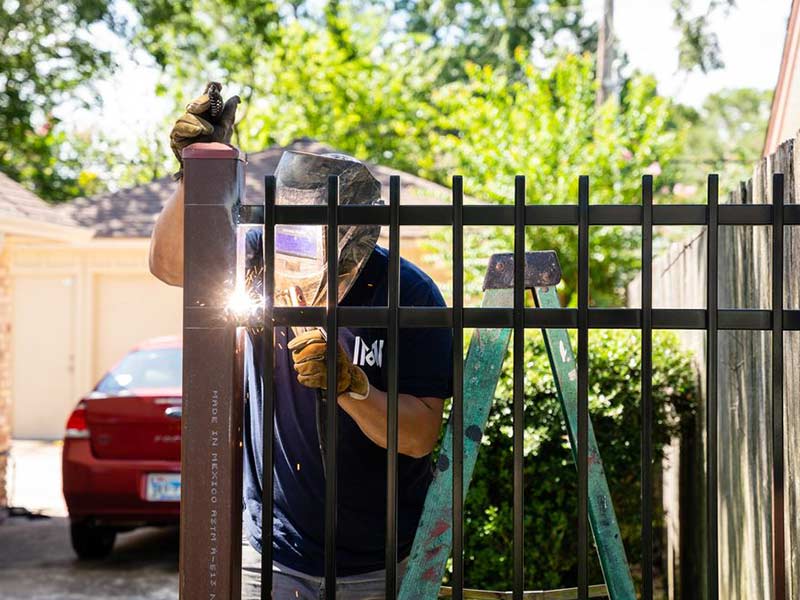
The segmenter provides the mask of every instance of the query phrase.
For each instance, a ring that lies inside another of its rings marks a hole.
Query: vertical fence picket
[[[274,325],[273,315],[274,299],[275,229],[275,211],[276,181],[274,176],[266,176],[264,180],[265,187],[262,247],[262,282],[264,309],[263,314],[263,332],[260,342],[263,348],[262,361],[262,395],[263,401],[262,446],[262,508],[261,599],[270,600],[272,596],[272,576],[273,500],[274,480],[273,476],[274,448]]]
[[[453,218],[452,241],[452,262],[453,360],[452,432],[453,464],[452,472],[453,482],[452,496],[453,508],[452,528],[453,532],[453,565],[452,578],[453,600],[463,600],[463,505],[464,501],[463,478],[464,449],[463,376],[463,346],[464,342],[463,321],[463,289],[464,285],[463,252],[463,177],[454,175],[452,182]]]
[[[339,179],[337,175],[328,176],[326,240],[327,262],[327,305],[326,316],[327,350],[326,354],[327,372],[326,429],[325,467],[326,477],[325,504],[325,598],[331,600],[335,600],[336,592],[336,544],[337,522],[337,469],[336,462],[338,427],[337,411],[338,407],[337,396],[338,300],[338,227]]]
[[[524,561],[524,538],[523,533],[525,502],[523,487],[524,483],[525,447],[525,331],[524,311],[525,305],[525,176],[518,175],[514,181],[514,390],[513,395],[514,431],[513,435],[514,473],[514,590],[514,600],[522,600],[522,595],[525,584]]]
[[[386,566],[386,598],[395,598],[397,594],[397,501],[398,497],[397,480],[398,452],[398,354],[399,332],[398,321],[400,268],[399,229],[400,182],[399,176],[390,176],[390,208],[388,297],[389,319],[387,334],[388,355],[387,394],[387,521],[385,554]]]
[[[588,384],[588,315],[589,293],[589,177],[580,175],[579,182],[578,228],[578,352],[577,360],[578,376],[578,454],[577,458],[578,482],[578,600],[588,600]]]
[[[783,306],[784,220],[783,212],[784,202],[784,176],[780,173],[774,173],[772,183],[773,226],[772,235],[772,403],[771,407],[772,419],[772,539],[773,599],[778,600],[786,600],[786,588],[784,510],[785,503],[784,492],[784,422],[783,411],[784,365]]]
[[[718,400],[717,396],[718,358],[718,190],[719,183],[717,174],[713,174],[708,177],[707,199],[708,197],[707,233],[707,395],[706,436],[707,442],[707,470],[706,474],[707,496],[707,600],[718,600],[718,471]]]
[[[641,300],[642,321],[641,342],[641,504],[642,548],[642,600],[653,600],[653,545],[652,468],[653,446],[652,439],[653,429],[652,372],[652,295],[653,179],[651,175],[645,175],[642,179],[642,251]]]
[[[513,596],[514,600],[522,600],[524,585],[524,436],[524,309],[525,287],[525,177],[518,175],[515,179],[514,247],[513,358]]]

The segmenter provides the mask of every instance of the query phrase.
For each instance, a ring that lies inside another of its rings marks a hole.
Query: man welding
[[[324,442],[319,435],[319,395],[335,396],[327,389],[326,343],[324,333],[317,329],[301,332],[279,327],[275,328],[275,424],[273,538],[273,598],[280,599],[324,599],[324,492],[326,475],[323,462]],[[337,450],[338,505],[337,546],[337,598],[348,600],[383,598],[386,494],[387,366],[386,330],[339,328],[337,366],[338,439]],[[432,474],[431,453],[439,436],[444,399],[452,394],[452,337],[449,329],[409,329],[400,331],[398,346],[398,539],[399,575],[403,574]],[[244,427],[244,500],[243,599],[260,598],[262,455],[261,345],[251,331],[245,359],[247,400]],[[277,203],[324,203],[328,175],[340,176],[340,204],[372,204],[380,201],[380,186],[363,164],[349,157],[286,152],[276,170]],[[338,295],[340,306],[387,306],[389,251],[377,245],[378,226],[343,226],[339,230]],[[205,93],[190,103],[171,131],[170,143],[179,161],[182,148],[198,141],[229,143],[239,100],[235,95],[222,106],[218,85],[210,83]],[[154,226],[150,251],[151,273],[170,285],[183,285],[183,185],[180,180]],[[400,260],[400,304],[404,306],[445,306],[444,300],[434,282],[414,264]],[[315,237],[292,229],[276,232],[276,252],[306,257]],[[293,300],[314,305],[325,301],[327,278],[306,278],[290,288],[300,297]],[[260,269],[261,231],[255,230],[247,236],[247,252],[251,268]],[[296,275],[282,272],[276,260],[276,289]]]

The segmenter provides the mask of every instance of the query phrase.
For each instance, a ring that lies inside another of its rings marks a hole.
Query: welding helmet
[[[327,205],[328,189],[328,176],[335,175],[339,177],[339,205],[373,205],[381,203],[381,186],[363,163],[347,155],[286,151],[281,158],[275,172],[276,184],[276,205]],[[317,225],[278,225],[275,229],[275,287],[277,304],[319,306],[325,304],[327,295],[326,227]],[[354,283],[374,249],[380,232],[380,225],[348,225],[338,227],[338,301],[342,300]]]

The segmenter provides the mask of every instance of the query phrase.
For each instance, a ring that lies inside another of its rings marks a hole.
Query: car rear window
[[[132,389],[181,387],[182,365],[182,350],[177,348],[161,348],[159,349],[141,350],[130,353],[113,369],[101,380],[97,387],[98,392],[110,394]]]

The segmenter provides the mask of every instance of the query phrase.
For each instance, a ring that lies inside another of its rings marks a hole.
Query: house
[[[43,247],[80,245],[91,239],[93,231],[78,225],[68,216],[52,207],[4,174],[0,172],[0,513],[7,504],[6,491],[7,460],[12,432],[18,427],[23,431],[33,426],[27,420],[47,415],[55,389],[49,376],[50,368],[65,372],[72,368],[72,354],[59,351],[67,336],[66,329],[70,325],[59,320],[60,308],[65,299],[76,294],[67,275],[55,269],[48,274],[32,274],[23,267],[12,268],[11,263],[15,247],[24,246],[34,249]],[[20,384],[26,402],[34,402],[41,408],[36,411],[20,411],[25,415],[18,420],[14,410],[14,373],[20,373]]]
[[[800,0],[793,0],[791,8],[778,79],[773,98],[771,112],[763,152],[765,158],[776,151],[781,142],[794,138],[800,128],[800,64]]]
[[[128,189],[76,200],[55,210],[25,191],[28,202],[36,201],[40,212],[30,228],[53,233],[48,237],[7,237],[0,264],[5,266],[7,308],[3,313],[10,324],[12,365],[5,368],[10,376],[0,378],[0,400],[12,405],[10,424],[12,437],[54,439],[62,437],[64,424],[76,401],[134,344],[148,337],[181,333],[181,289],[165,285],[150,274],[148,267],[149,238],[154,221],[176,184],[169,176]],[[450,203],[450,190],[434,183],[384,166],[370,165],[373,172],[382,183],[387,200],[390,175],[401,175],[403,204]],[[248,156],[246,195],[250,202],[263,201],[263,175],[273,173],[284,148],[274,147]],[[405,256],[419,261],[427,228],[402,227],[401,250]],[[317,152],[331,151],[317,142],[305,139],[292,142],[287,149]],[[443,265],[448,280],[449,266]]]

